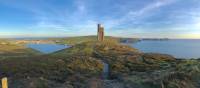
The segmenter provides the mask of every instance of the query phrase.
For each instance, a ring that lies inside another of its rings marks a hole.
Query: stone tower
[[[98,41],[103,41],[104,39],[104,27],[100,24],[98,24],[98,34],[97,32],[98,37],[97,35]]]

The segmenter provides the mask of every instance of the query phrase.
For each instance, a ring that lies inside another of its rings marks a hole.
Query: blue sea
[[[168,40],[164,40],[160,41],[156,40],[145,40],[135,43],[129,44],[133,47],[138,49],[143,52],[148,53],[159,53],[172,55],[177,58],[200,58],[200,39],[198,40],[199,39],[194,40],[196,39],[172,39]],[[67,48],[71,47],[66,45],[52,44],[27,44],[27,47],[37,50],[44,53],[50,53]]]
[[[153,53],[157,53],[168,54],[172,55],[177,58],[200,58],[200,39],[171,39],[169,40],[164,40],[160,41],[156,40],[145,40],[135,43],[131,44],[131,46],[138,49],[143,52],[150,53],[150,52]]]
[[[47,53],[45,54],[50,53],[51,53],[67,48],[71,47],[70,46],[57,44],[28,44],[26,45],[29,49],[30,48],[34,49],[43,53]]]

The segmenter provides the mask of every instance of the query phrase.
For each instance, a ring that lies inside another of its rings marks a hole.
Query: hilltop
[[[147,53],[140,52],[140,51],[134,48],[132,48],[128,46],[117,43],[119,42],[102,41],[104,42],[88,41],[90,42],[85,42],[72,46],[71,48],[62,50],[51,54],[51,55],[56,57],[59,56],[68,58],[66,57],[70,56],[72,57],[74,56],[80,58],[83,56],[87,58],[93,58],[97,60],[101,60],[109,64],[110,66],[110,75],[109,80],[105,81],[97,81],[99,84],[99,82],[105,85],[98,88],[113,88],[117,87],[122,88],[158,88],[162,87],[167,88],[195,88],[199,87],[199,83],[200,75],[198,75],[200,72],[200,64],[198,60],[181,60],[177,59],[172,56],[163,54]]]
[[[78,37],[73,37],[59,38],[49,38],[47,39],[56,42],[54,43],[63,44],[67,44],[72,45],[81,43],[89,41],[96,41],[97,40],[97,36],[80,36]],[[120,43],[129,42],[133,42],[131,43],[136,42],[140,40],[136,38],[125,38],[115,37],[109,36],[105,36],[105,40],[108,41],[116,42]]]
[[[92,41],[82,42],[74,45],[67,49],[64,49],[51,54],[34,56],[24,57],[11,57],[6,59],[0,60],[0,67],[2,76],[7,76],[10,81],[10,87],[31,88],[87,88],[117,88],[160,88],[162,85],[165,88],[198,88],[198,84],[200,77],[198,74],[200,73],[200,64],[198,60],[178,60],[172,56],[168,55],[160,54],[148,53],[144,53],[134,48],[128,47],[130,46],[120,44],[115,41],[108,41],[106,40],[102,42]],[[102,75],[103,67],[102,61],[109,64],[109,79],[102,79]]]
[[[134,65],[136,64],[149,65],[148,68],[158,63],[158,62],[171,61],[175,61],[175,58],[169,55],[159,54],[147,53],[143,53],[136,49],[126,45],[122,45],[116,42],[105,41],[103,42],[90,41],[88,42],[81,43],[71,47],[71,48],[61,50],[51,54],[50,55],[57,57],[61,57],[78,56],[85,56],[94,58],[105,61],[106,62],[110,64],[117,65],[130,63],[130,64]],[[141,70],[144,69],[148,69],[146,68],[141,68]],[[135,67],[131,66],[129,67],[133,68]],[[136,68],[139,69],[139,68],[140,67]],[[118,70],[120,69],[118,68],[117,68]],[[120,68],[123,69],[125,68]]]

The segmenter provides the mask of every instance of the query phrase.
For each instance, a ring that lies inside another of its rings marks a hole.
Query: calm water
[[[27,44],[27,47],[37,50],[43,53],[50,53],[60,50],[67,48],[68,48],[70,47],[66,45],[52,44]]]
[[[103,67],[104,65],[103,72],[103,78],[106,79],[109,77],[109,64],[108,64],[104,62],[103,63]]]
[[[200,58],[200,40],[174,40],[158,41],[154,41],[147,40],[143,41],[136,43],[130,45],[132,46],[140,50],[140,51],[147,52],[160,53],[173,55],[174,57],[181,58]]]

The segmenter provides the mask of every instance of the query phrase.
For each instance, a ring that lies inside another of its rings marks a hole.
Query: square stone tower
[[[103,41],[104,39],[104,27],[100,24],[98,24],[98,30],[97,35],[98,41]]]

